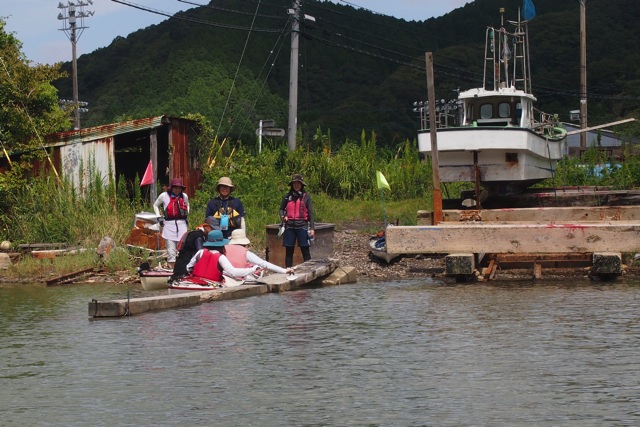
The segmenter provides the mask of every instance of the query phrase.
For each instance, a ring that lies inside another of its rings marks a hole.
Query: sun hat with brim
[[[218,182],[216,186],[217,191],[219,187],[219,186],[223,185],[229,187],[231,190],[232,191],[234,190],[234,186],[230,178],[228,177],[221,177]]]
[[[221,247],[226,245],[231,241],[223,237],[222,231],[218,230],[213,230],[208,233],[207,240],[203,245],[203,247]]]
[[[236,229],[231,233],[230,240],[229,244],[234,245],[232,244],[239,245],[249,245],[250,241],[246,236],[245,230],[241,229]]]
[[[289,181],[289,185],[291,185],[295,182],[299,182],[304,186],[306,186],[306,183],[305,183],[302,175],[300,174],[294,174],[292,177],[290,183]]]
[[[179,178],[175,178],[170,181],[170,187],[177,187],[186,188],[186,186],[184,186],[183,181]]]

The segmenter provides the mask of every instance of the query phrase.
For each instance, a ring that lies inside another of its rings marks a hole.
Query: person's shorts
[[[306,247],[310,246],[308,231],[307,229],[297,229],[287,228],[283,235],[283,246],[288,247],[292,247],[296,245],[296,240],[299,247]]]

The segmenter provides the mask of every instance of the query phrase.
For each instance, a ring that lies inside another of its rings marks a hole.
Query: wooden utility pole
[[[580,104],[580,125],[581,129],[587,129],[587,75],[586,52],[586,0],[580,0],[580,39],[581,61],[581,78],[580,97],[581,95]],[[587,132],[582,132],[580,135],[580,148],[586,148],[587,144]]]
[[[441,222],[443,218],[442,205],[442,196],[440,184],[439,169],[439,164],[436,127],[436,113],[434,86],[433,63],[433,56],[432,52],[426,52],[426,68],[428,96],[429,120],[431,147],[432,166],[433,178],[433,224],[435,225]]]

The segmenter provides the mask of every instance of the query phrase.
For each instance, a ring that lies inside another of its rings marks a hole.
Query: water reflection
[[[103,285],[59,287],[0,287],[0,357],[4,362],[0,372],[0,409],[4,425],[262,425],[637,425],[640,421],[640,382],[635,374],[640,366],[636,353],[640,342],[638,281],[624,279],[607,285],[587,281],[492,283],[453,285],[432,278],[384,283],[363,283],[227,301],[112,320],[88,321],[87,304],[93,297],[102,300],[136,295],[140,289]]]

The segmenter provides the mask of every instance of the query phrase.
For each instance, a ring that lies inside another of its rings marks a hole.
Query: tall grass
[[[192,228],[203,221],[207,202],[216,195],[215,187],[220,176],[231,176],[235,186],[234,196],[241,198],[247,212],[248,235],[258,251],[264,248],[266,239],[265,225],[279,223],[278,210],[282,196],[289,190],[289,181],[292,173],[302,173],[313,200],[317,222],[340,223],[346,221],[363,220],[381,224],[385,214],[391,223],[416,224],[416,210],[431,208],[431,164],[420,159],[415,142],[405,141],[394,150],[381,149],[377,146],[375,133],[368,136],[363,132],[359,141],[347,141],[334,152],[327,139],[315,147],[302,145],[290,152],[285,145],[266,147],[258,153],[238,145],[220,144],[215,140],[215,158],[207,163],[200,188],[190,198],[191,207],[190,224]],[[4,201],[5,209],[0,216],[0,240],[9,240],[15,243],[62,243],[94,249],[104,236],[110,236],[122,247],[131,229],[135,213],[149,208],[149,203],[140,193],[139,180],[131,185],[121,177],[113,181],[111,169],[105,178],[98,172],[94,162],[81,166],[82,178],[77,182],[45,172],[29,180],[29,185],[15,185],[12,190],[3,192],[9,199]],[[384,174],[391,187],[391,191],[384,190],[384,206],[381,190],[376,187],[376,174],[378,170]],[[133,188],[133,195],[126,188]]]

